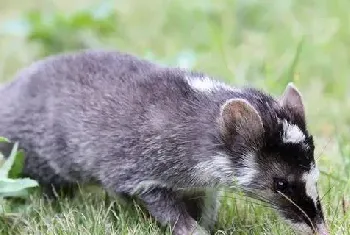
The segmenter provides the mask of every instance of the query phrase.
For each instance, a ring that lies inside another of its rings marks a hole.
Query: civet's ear
[[[280,106],[289,110],[294,114],[298,116],[303,120],[305,120],[305,110],[302,99],[302,95],[301,94],[296,87],[291,81],[286,87],[286,88],[283,94],[280,98],[279,100]]]
[[[262,135],[264,130],[262,120],[258,112],[250,103],[243,99],[237,99],[229,99],[221,106],[219,122],[221,129],[222,134],[225,136],[230,136],[239,135],[247,141],[251,142],[255,142]]]

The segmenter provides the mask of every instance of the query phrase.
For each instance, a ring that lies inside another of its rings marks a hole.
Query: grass
[[[206,72],[234,85],[247,84],[262,88],[277,96],[281,93],[289,81],[294,81],[304,95],[309,128],[316,138],[316,157],[322,172],[319,187],[322,195],[326,193],[323,203],[331,234],[350,234],[350,214],[349,210],[350,196],[349,178],[350,170],[350,99],[349,86],[350,50],[348,45],[350,16],[348,11],[350,4],[347,0],[314,0],[306,1],[298,0],[272,1],[240,0],[194,1],[178,0],[174,1],[160,0],[140,1],[142,0],[115,1],[114,6],[119,18],[114,22],[116,30],[113,36],[108,38],[84,37],[90,47],[101,47],[116,48],[170,64],[180,64]],[[158,234],[162,232],[153,221],[136,206],[132,205],[125,206],[117,205],[110,209],[109,204],[104,202],[104,192],[85,190],[73,200],[63,199],[57,203],[50,203],[44,200],[40,194],[34,193],[26,203],[28,207],[19,218],[2,218],[0,222],[0,234]],[[217,234],[293,234],[274,213],[237,195],[229,195],[223,199]],[[39,44],[28,41],[22,34],[16,34],[15,27],[9,30],[0,32],[0,78],[5,81],[11,78],[17,70],[39,57]],[[30,9],[39,9],[45,12],[58,11],[69,14],[98,1],[39,1],[1,0],[0,5],[0,28],[5,25],[8,19],[19,18]]]

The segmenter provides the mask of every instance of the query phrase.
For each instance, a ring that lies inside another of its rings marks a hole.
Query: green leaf
[[[19,178],[21,174],[24,164],[24,152],[22,151],[18,151],[15,157],[15,159],[11,168],[8,174],[8,177],[14,179]]]
[[[13,197],[20,198],[24,198],[28,196],[29,194],[27,190],[25,189],[21,190],[8,192],[0,192],[0,196],[3,197],[10,197],[15,198]]]
[[[15,160],[16,154],[17,156],[18,143],[15,143],[10,155],[6,161],[5,162],[0,169],[0,179],[7,178],[13,164]]]
[[[21,196],[25,196],[28,194],[27,193],[26,189],[35,187],[39,186],[37,182],[33,180],[28,178],[18,179],[13,179],[3,178],[5,179],[0,179],[0,196],[4,197],[5,196],[10,196],[14,197]]]
[[[10,141],[6,138],[0,136],[0,142],[8,142]]]

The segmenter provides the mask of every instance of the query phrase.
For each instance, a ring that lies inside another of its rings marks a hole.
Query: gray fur
[[[263,142],[263,133],[257,132],[267,128],[277,117],[278,101],[251,90],[236,90],[224,87],[210,92],[198,91],[187,82],[192,77],[206,77],[202,74],[173,68],[164,68],[133,56],[113,51],[84,51],[76,53],[54,56],[35,63],[20,72],[14,81],[3,87],[0,91],[2,102],[0,109],[0,135],[19,142],[26,153],[24,175],[37,180],[44,186],[57,188],[87,183],[97,183],[109,192],[138,196],[145,204],[150,213],[163,225],[170,224],[174,229],[174,235],[187,234],[192,231],[203,232],[185,202],[197,193],[184,193],[192,190],[203,195],[196,201],[201,205],[208,188],[233,187],[235,177],[244,177],[243,169],[244,158],[256,150]],[[235,130],[229,127],[240,115],[228,115],[224,122],[220,113],[226,101],[234,98],[242,99],[251,104],[252,108],[246,110],[247,106],[234,106],[236,110],[242,109],[243,116],[252,109],[257,110]],[[215,222],[218,204],[218,197],[212,197],[210,218]],[[268,184],[255,179],[254,186]],[[255,131],[249,128],[250,124],[260,128]],[[270,112],[272,116],[263,115],[262,110]],[[214,226],[206,221],[208,230]]]

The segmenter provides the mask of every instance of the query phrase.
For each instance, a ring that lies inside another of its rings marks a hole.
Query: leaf
[[[29,194],[27,190],[25,189],[21,190],[8,192],[0,192],[0,196],[3,197],[10,197],[15,198],[13,197],[20,198],[24,198],[28,196]]]
[[[9,142],[9,140],[7,138],[3,137],[0,136],[0,142]]]
[[[15,160],[16,154],[17,156],[18,143],[15,143],[10,155],[6,161],[5,162],[0,169],[0,179],[7,178],[13,164]]]
[[[22,151],[18,151],[15,157],[15,159],[11,168],[8,174],[8,177],[14,179],[19,178],[21,174],[24,164],[24,152]]]
[[[10,196],[14,197],[23,196],[27,196],[27,192],[26,189],[35,187],[39,186],[37,182],[33,180],[28,178],[18,179],[10,179],[6,178],[4,179],[0,179],[0,196],[4,197],[5,196]]]

